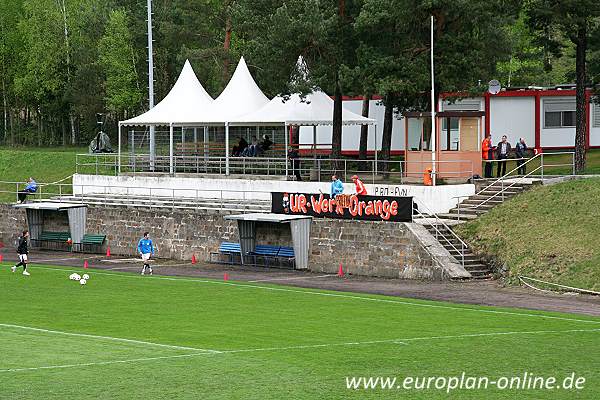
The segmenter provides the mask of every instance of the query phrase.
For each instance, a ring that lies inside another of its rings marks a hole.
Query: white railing
[[[151,187],[137,186],[112,186],[102,185],[53,183],[51,184],[39,184],[36,193],[27,194],[27,198],[39,201],[50,201],[64,203],[71,203],[76,202],[101,205],[116,205],[155,208],[176,208],[253,212],[270,212],[271,192],[261,191],[251,191],[220,189],[206,189]],[[8,195],[17,201],[20,188],[25,186],[27,182],[12,182],[0,181],[0,195]]]
[[[415,212],[419,218],[426,219],[434,219],[435,223],[428,224],[435,230],[435,237],[440,243],[440,235],[446,241],[454,251],[460,254],[460,261],[456,256],[452,256],[462,265],[463,269],[465,267],[464,252],[468,249],[468,245],[441,219],[436,214],[432,212],[423,204],[413,207],[413,220]],[[460,249],[447,239],[445,234],[440,230],[439,226],[444,227],[451,237],[458,241],[460,245]],[[418,207],[424,208],[427,214],[423,214]]]
[[[358,175],[365,183],[392,183],[401,184],[408,180],[422,181],[425,170],[431,165],[431,161],[377,160],[336,159],[324,158],[289,158],[286,165],[286,158],[266,157],[229,157],[229,173],[236,175],[286,176],[304,180],[329,182],[332,174],[339,175],[342,180],[347,181],[354,175]],[[76,173],[99,175],[119,175],[119,162],[122,174],[170,173],[170,156],[156,156],[151,167],[149,154],[126,155],[108,154],[78,154],[76,161]],[[173,158],[174,170],[178,173],[225,175],[227,168],[227,160],[225,156],[178,155]],[[473,176],[473,163],[469,160],[439,160],[435,162],[437,170],[443,169],[449,178],[466,179]]]

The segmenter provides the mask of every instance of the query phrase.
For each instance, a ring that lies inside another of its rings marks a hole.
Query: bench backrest
[[[241,252],[241,248],[239,243],[226,242],[222,242],[220,246],[219,247],[219,252],[234,252],[239,253]]]
[[[106,239],[106,235],[89,234],[85,234],[82,240],[82,244],[91,244],[102,245]]]
[[[70,233],[68,232],[54,232],[46,231],[41,233],[37,240],[44,241],[62,241],[66,242],[70,237]]]
[[[278,253],[278,256],[282,257],[286,257],[291,258],[295,257],[294,249],[291,247],[289,247],[281,246]]]

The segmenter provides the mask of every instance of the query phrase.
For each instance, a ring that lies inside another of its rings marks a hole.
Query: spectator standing
[[[356,195],[367,195],[367,190],[365,186],[362,181],[361,181],[357,175],[353,175],[351,179],[355,185],[356,191]]]
[[[517,162],[518,171],[517,169],[519,175],[525,175],[526,173],[526,168],[525,161],[522,159],[525,158],[528,148],[523,138],[520,138],[518,143],[516,144],[515,149],[515,153],[517,158],[516,162]]]
[[[338,175],[332,175],[331,181],[332,180],[330,193],[330,197],[334,199],[336,195],[342,194],[344,189],[343,184],[343,182],[336,176]]]
[[[484,139],[482,143],[482,158],[485,164],[484,170],[485,168],[484,177],[487,178],[492,178],[492,165],[491,161],[493,158],[493,148],[491,139],[491,135],[488,133]]]
[[[508,155],[511,150],[511,145],[507,140],[507,136],[503,134],[502,139],[498,144],[497,149],[497,157],[498,161],[497,172],[497,177],[505,176],[506,172],[506,162]]]

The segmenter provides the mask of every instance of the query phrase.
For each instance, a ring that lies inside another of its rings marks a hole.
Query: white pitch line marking
[[[313,279],[332,277],[336,276],[332,274],[327,274],[329,275],[309,276],[300,276],[279,278],[275,278],[256,280],[252,280],[246,282],[252,283],[265,282],[286,281],[292,280]]]
[[[481,333],[457,335],[403,338],[369,341],[321,344],[263,348],[257,348],[233,350],[229,350],[195,353],[179,355],[154,357],[132,359],[85,363],[35,367],[22,368],[0,369],[0,373],[31,371],[49,369],[58,369],[80,367],[104,365],[128,363],[169,359],[186,358],[199,356],[261,352],[314,349],[331,347],[348,346],[355,346],[379,344],[395,344],[408,345],[408,342],[433,340],[456,339],[491,336],[512,335],[528,335],[551,334],[591,332],[600,332],[600,329],[574,329],[572,330],[522,331]]]
[[[460,311],[468,311],[481,313],[540,318],[585,323],[600,324],[600,320],[589,320],[573,318],[553,316],[541,314],[521,313],[506,311],[471,308],[467,306],[463,307],[448,306],[439,304],[417,303],[406,301],[381,298],[368,297],[337,293],[329,293],[295,289],[254,285],[225,281],[198,279],[183,277],[178,278],[162,276],[152,276],[145,279],[166,280],[171,281],[204,283],[218,285],[223,285],[251,289],[258,289],[319,296],[347,299],[367,301],[427,308],[442,309]],[[138,275],[134,275],[111,273],[104,273],[99,270],[94,270],[94,274],[128,278],[140,279]],[[35,266],[40,269],[67,272],[76,272],[81,269],[66,269],[50,267]]]
[[[216,350],[195,348],[191,347],[162,344],[132,339],[120,338],[88,334],[76,333],[53,330],[33,327],[23,326],[11,324],[0,323],[0,327],[5,327],[39,332],[63,335],[68,336],[82,337],[96,339],[106,340],[119,342],[136,344],[183,350],[199,351],[213,353],[220,353]]]

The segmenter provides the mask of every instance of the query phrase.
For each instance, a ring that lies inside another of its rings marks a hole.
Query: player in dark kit
[[[16,271],[17,267],[23,266],[23,275],[28,276],[31,274],[27,271],[28,251],[28,244],[29,232],[26,230],[24,230],[21,237],[19,237],[17,252],[19,255],[19,263],[12,267],[11,268],[12,272]]]

